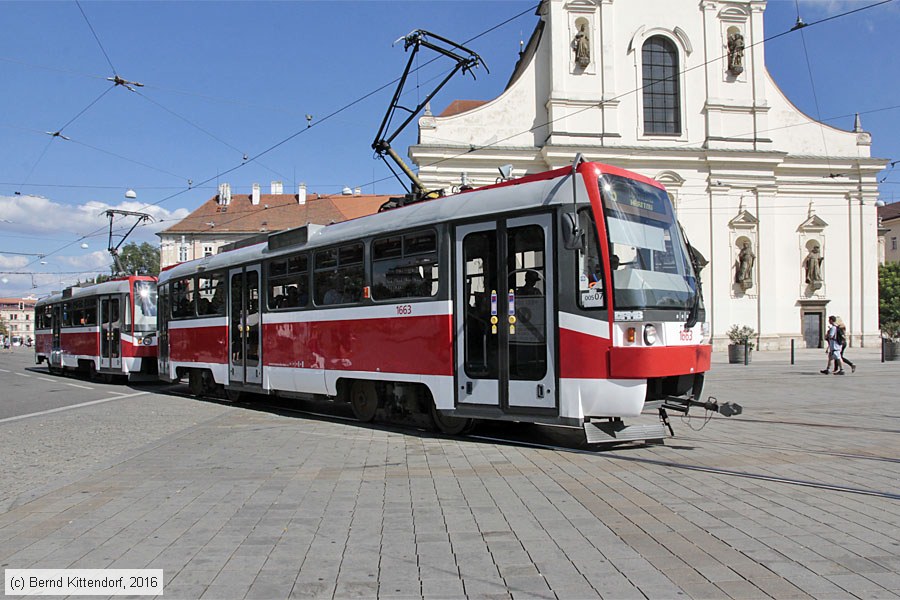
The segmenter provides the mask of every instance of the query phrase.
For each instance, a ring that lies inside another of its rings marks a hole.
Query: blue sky
[[[283,181],[287,191],[304,181],[312,192],[335,193],[345,186],[362,187],[365,192],[392,193],[402,191],[381,161],[374,160],[370,146],[394,88],[389,83],[401,73],[408,56],[392,41],[419,27],[462,43],[519,14],[523,15],[468,44],[486,60],[490,74],[479,68],[475,78],[457,76],[433,102],[437,112],[454,99],[490,99],[502,92],[515,62],[520,40],[526,40],[534,26],[536,1],[496,1],[148,2],[0,2],[4,34],[0,39],[0,272],[0,296],[49,293],[85,273],[107,271],[105,208],[139,210],[150,203],[158,225],[139,228],[129,240],[157,242],[153,232],[186,214],[215,193],[217,182],[229,182],[236,193],[248,193],[253,182]],[[853,113],[860,112],[864,128],[873,134],[873,156],[900,160],[900,72],[894,39],[900,30],[900,0],[787,35],[766,44],[767,65],[778,85],[801,110],[840,128],[852,129]],[[871,4],[876,0],[800,0],[800,14],[807,23]],[[765,15],[767,37],[790,29],[797,18],[795,0],[769,0]],[[450,64],[442,60],[425,67],[410,81],[425,90]],[[881,187],[885,201],[900,200],[900,168],[898,164]],[[105,80],[114,73],[145,85],[132,92]],[[414,123],[394,144],[401,156],[415,139]],[[382,90],[327,119],[333,112],[383,86]],[[46,261],[7,252],[46,253]],[[137,201],[125,201],[124,191],[137,190]],[[279,145],[255,161],[244,161],[243,156],[252,157]],[[407,104],[417,103],[414,84]],[[67,140],[43,132],[61,131]]]

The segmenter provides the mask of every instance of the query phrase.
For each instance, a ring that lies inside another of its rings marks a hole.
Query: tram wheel
[[[189,388],[192,395],[199,397],[203,396],[205,392],[202,371],[195,369],[191,369],[189,376]]]
[[[351,406],[355,417],[362,422],[370,422],[374,420],[378,407],[378,398],[374,383],[363,381],[357,381],[352,384],[350,395]]]
[[[438,430],[447,435],[459,435],[471,431],[475,424],[474,419],[452,416],[441,413],[432,402],[431,405],[431,415]]]
[[[225,389],[225,396],[228,402],[237,402],[241,401],[243,395],[242,391],[234,389]]]

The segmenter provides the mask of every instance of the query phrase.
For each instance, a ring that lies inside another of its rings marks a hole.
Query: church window
[[[679,80],[679,65],[677,48],[670,40],[662,36],[652,36],[644,43],[642,51],[643,82],[643,112],[644,134],[681,135],[681,114]]]

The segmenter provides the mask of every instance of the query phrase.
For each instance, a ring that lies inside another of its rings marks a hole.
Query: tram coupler
[[[668,397],[660,408],[660,411],[667,410],[672,410],[686,414],[688,413],[691,407],[699,407],[705,410],[718,413],[724,417],[728,417],[741,414],[742,412],[742,406],[736,403],[728,402],[719,404],[716,398],[711,397],[706,401],[699,401],[692,398],[688,398]]]

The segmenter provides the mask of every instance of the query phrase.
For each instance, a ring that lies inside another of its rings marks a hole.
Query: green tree
[[[879,271],[879,321],[882,326],[892,323],[896,325],[900,324],[900,262],[894,262],[880,266]]]
[[[139,244],[132,242],[122,246],[119,252],[119,261],[124,274],[144,274],[158,276],[160,269],[160,257],[158,248],[146,242]]]
[[[8,330],[4,321],[1,317],[0,320],[0,335],[5,336],[9,334]]]

